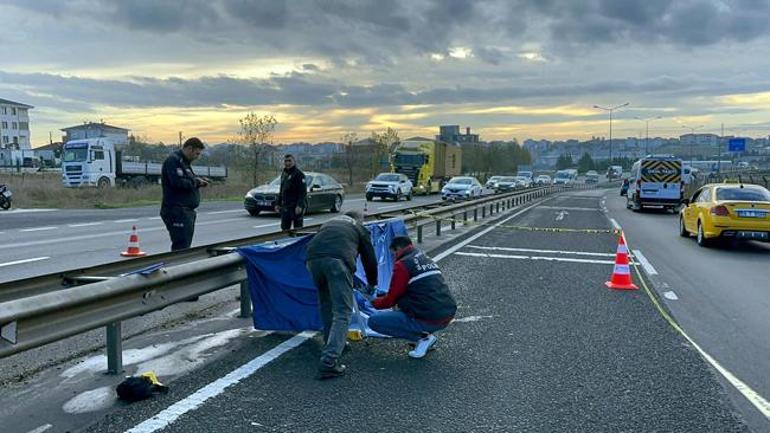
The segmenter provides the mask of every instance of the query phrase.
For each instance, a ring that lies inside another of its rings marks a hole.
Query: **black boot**
[[[318,380],[322,380],[339,377],[344,375],[346,370],[346,366],[336,362],[334,365],[330,366],[322,363],[319,367],[317,377]]]

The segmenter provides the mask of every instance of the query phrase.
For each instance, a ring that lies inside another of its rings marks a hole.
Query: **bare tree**
[[[398,131],[389,127],[384,132],[380,133],[373,131],[370,139],[374,147],[374,151],[372,155],[371,166],[372,176],[376,175],[379,171],[382,160],[386,158],[389,163],[390,157],[400,142],[400,138],[398,136]]]
[[[353,171],[358,159],[355,144],[358,140],[358,135],[354,132],[349,132],[342,135],[342,140],[344,148],[344,157],[343,161],[348,173],[348,185],[353,187]]]
[[[241,128],[239,135],[239,141],[243,144],[249,147],[252,159],[252,176],[254,185],[258,185],[259,168],[260,160],[271,148],[273,134],[278,123],[277,119],[272,115],[258,115],[252,112],[247,115],[239,121]]]

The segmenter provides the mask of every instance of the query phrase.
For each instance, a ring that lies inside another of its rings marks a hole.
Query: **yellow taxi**
[[[708,247],[717,238],[747,240],[770,241],[770,191],[760,185],[720,183],[721,184],[707,184],[695,191],[691,198],[683,200],[683,205],[680,211],[680,235],[686,238],[696,234],[698,246]]]

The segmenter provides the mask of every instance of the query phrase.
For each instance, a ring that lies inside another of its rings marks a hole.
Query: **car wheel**
[[[261,211],[262,210],[256,209],[250,209],[252,210],[248,210],[248,212],[250,215],[255,217],[259,215]]]
[[[366,201],[371,201],[373,200],[373,196],[370,194],[366,194]]]
[[[705,237],[705,235],[703,231],[701,222],[699,221],[698,220],[697,233],[697,242],[699,246],[704,247],[709,247],[711,244],[711,240]]]
[[[406,197],[407,202],[412,200],[412,191],[410,190]]]
[[[399,189],[396,194],[395,199],[396,202],[400,201],[402,196],[402,191]]]
[[[690,235],[686,228],[685,224],[684,219],[681,215],[679,221],[679,229],[680,227],[679,233],[681,237],[689,237]]]
[[[330,210],[332,213],[336,213],[340,212],[342,206],[342,202],[343,202],[342,196],[336,194],[334,203],[332,206]]]

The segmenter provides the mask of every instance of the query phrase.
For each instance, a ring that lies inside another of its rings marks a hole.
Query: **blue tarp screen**
[[[293,242],[280,245],[259,245],[241,248],[237,251],[245,258],[253,309],[253,319],[255,329],[285,331],[319,330],[322,328],[317,305],[317,290],[308,271],[305,266],[306,248],[313,236],[305,236]],[[385,223],[366,225],[370,233],[378,260],[378,286],[380,291],[385,292],[389,285],[393,264],[388,248],[391,240],[395,236],[408,234],[403,220],[393,220]],[[359,259],[356,275],[360,281],[365,281],[365,275]]]

